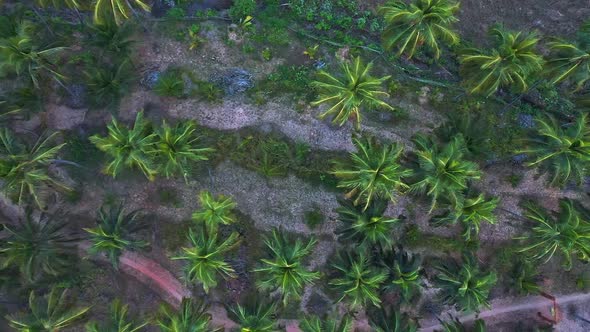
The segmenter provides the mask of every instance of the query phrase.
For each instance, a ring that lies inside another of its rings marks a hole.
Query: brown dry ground
[[[181,277],[181,263],[167,259],[182,244],[190,215],[198,206],[196,195],[201,189],[233,196],[244,219],[240,223],[244,233],[250,234],[240,252],[244,255],[259,251],[261,233],[277,226],[294,233],[319,236],[321,240],[312,256],[310,265],[325,267],[327,259],[338,248],[333,235],[337,222],[333,210],[336,206],[336,194],[290,175],[286,177],[269,179],[225,161],[215,167],[204,168],[198,177],[186,184],[180,180],[158,180],[149,182],[137,174],[128,174],[115,180],[96,173],[84,186],[80,200],[74,204],[62,201],[62,207],[69,211],[71,217],[85,227],[92,224],[92,219],[105,196],[113,196],[125,201],[128,209],[141,208],[148,212],[154,233],[151,250],[146,254]],[[311,107],[296,113],[294,106],[280,99],[259,107],[249,103],[244,96],[227,96],[221,104],[212,104],[191,99],[179,100],[158,97],[151,92],[139,87],[122,101],[118,117],[129,122],[138,110],[148,106],[152,118],[193,119],[205,126],[218,129],[233,130],[248,127],[273,129],[296,141],[302,141],[317,149],[351,151],[351,125],[337,128],[317,119],[318,110]],[[256,79],[261,79],[286,59],[276,58],[267,63],[243,54],[239,46],[228,46],[225,40],[225,25],[211,21],[205,35],[207,42],[196,51],[189,51],[187,45],[161,37],[151,30],[142,35],[138,53],[142,68],[164,70],[170,66],[181,66],[196,73],[204,80],[230,68],[239,67],[251,71]],[[571,33],[571,25],[578,21],[586,7],[553,24],[548,23],[550,13],[539,15],[541,1],[530,4],[525,1],[464,1],[461,28],[465,33],[476,35],[486,26],[505,15],[518,24],[533,24],[519,8],[530,8],[549,30],[561,33]],[[499,196],[502,208],[517,214],[523,213],[517,204],[523,196],[535,196],[544,206],[555,207],[560,196],[579,197],[579,192],[566,192],[546,188],[543,179],[534,179],[534,171],[523,171],[526,179],[515,189],[505,179],[511,167],[499,165],[485,169],[485,176],[478,186],[489,194]],[[365,121],[362,129],[384,139],[401,143],[410,148],[409,138],[416,132],[427,132],[442,119],[443,110],[437,110],[426,102],[418,102],[415,95],[392,96],[392,103],[408,109],[409,119],[403,122],[384,125],[374,120]],[[147,313],[158,301],[154,294],[132,280],[122,279],[105,267],[93,275],[95,288],[84,289],[84,296],[103,303],[96,307],[104,309],[107,298],[121,296],[135,308]],[[85,117],[79,117],[80,110],[71,110],[63,106],[52,105],[43,120],[48,126],[57,129],[73,129],[82,124],[91,128],[103,126],[110,117],[106,112],[88,111]],[[409,222],[416,223],[422,231],[447,236],[459,234],[459,229],[433,228],[428,225],[427,206],[408,198],[403,198],[388,209],[392,216],[400,214],[413,216]],[[497,244],[509,241],[522,232],[523,226],[512,215],[500,210],[498,225],[484,225],[481,232],[482,244]],[[559,267],[547,265],[542,268],[548,282],[548,290],[572,291],[573,276],[563,278],[558,273]],[[304,222],[304,213],[319,205],[327,220],[319,229],[311,231]],[[161,190],[169,190],[178,194],[178,204],[164,206],[157,198]],[[222,301],[233,293],[222,285],[220,291],[213,293],[214,301]],[[238,297],[251,290],[251,279],[238,286]],[[34,128],[42,121],[35,119],[21,126],[27,129]],[[293,52],[301,53],[304,48],[296,42],[289,45]],[[481,253],[483,263],[493,252]],[[560,9],[566,1],[553,1]],[[468,22],[480,22],[473,26]]]

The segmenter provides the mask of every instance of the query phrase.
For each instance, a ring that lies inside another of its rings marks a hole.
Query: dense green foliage
[[[400,191],[409,188],[404,182],[404,178],[408,177],[412,174],[411,170],[404,168],[400,165],[399,160],[402,154],[402,147],[396,144],[378,144],[376,140],[372,138],[365,139],[353,138],[353,142],[358,151],[350,154],[350,163],[336,162],[335,168],[333,174],[340,179],[338,187],[348,190],[346,197],[355,197],[354,204],[363,206],[365,211],[373,200],[378,199],[394,200],[398,196]]]
[[[216,230],[219,225],[228,225],[235,222],[236,218],[232,211],[237,205],[231,197],[220,195],[215,198],[209,191],[204,191],[199,194],[199,200],[201,208],[192,214],[192,219],[197,222],[202,222],[206,225],[208,229]]]
[[[215,330],[210,327],[211,315],[207,312],[208,306],[201,301],[194,299],[183,298],[180,307],[177,311],[171,308],[167,305],[162,305],[158,316],[156,320],[156,324],[162,332],[210,332]]]
[[[495,27],[490,30],[490,34],[494,41],[494,48],[487,50],[472,48],[465,49],[460,57],[462,75],[465,79],[465,85],[470,93],[477,93],[489,96],[501,88],[505,88],[520,92],[528,90],[531,76],[542,70],[543,58],[535,49],[539,39],[534,33],[528,34],[521,32],[514,32],[508,31],[502,27]]]
[[[35,291],[31,291],[29,298],[27,311],[12,315],[6,316],[9,325],[16,330],[21,332],[44,331],[51,332],[60,330],[72,325],[82,318],[89,308],[74,308],[71,304],[67,297],[68,293],[66,289],[61,290],[55,287],[45,296],[41,297],[35,294]]]
[[[48,169],[51,163],[58,158],[58,154],[65,145],[65,143],[55,145],[53,142],[58,134],[57,132],[47,136],[41,135],[34,144],[29,144],[19,141],[8,128],[0,128],[0,178],[3,182],[0,188],[6,193],[18,204],[24,204],[30,200],[34,204],[41,209],[45,209],[43,193],[49,188],[65,190],[71,190],[68,186],[51,174]]]
[[[147,2],[140,0],[97,0],[94,5],[94,13],[93,11],[94,22],[98,24],[106,24],[113,21],[118,25],[123,24],[125,20],[129,19],[135,11],[135,8],[141,9],[145,11],[149,11],[150,7]]]
[[[354,121],[357,129],[360,129],[361,115],[361,110],[365,108],[376,107],[393,111],[393,107],[382,99],[389,97],[389,95],[382,87],[384,82],[388,80],[391,76],[385,76],[381,78],[375,78],[370,75],[373,63],[364,64],[358,56],[350,64],[346,62],[342,63],[342,76],[338,77],[330,74],[324,71],[320,71],[318,75],[318,81],[315,81],[311,84],[318,90],[319,98],[311,104],[313,105],[328,104],[329,109],[321,114],[319,118],[324,118],[328,116],[333,116],[332,122],[341,126],[345,124],[348,120]]]
[[[542,171],[549,172],[551,176],[550,183],[564,186],[570,181],[574,181],[578,184],[582,183],[586,175],[587,177],[590,164],[590,127],[586,114],[577,117],[571,125],[563,126],[553,117],[548,116],[542,117],[541,116],[536,119],[537,128],[533,136],[526,141],[527,147],[522,151],[535,159],[526,164],[530,166],[540,166]]]
[[[353,332],[353,322],[350,316],[344,316],[341,320],[335,319],[321,319],[317,316],[312,316],[310,317],[306,317],[299,322],[299,327],[302,332]]]
[[[239,243],[238,233],[234,232],[229,235],[226,239],[220,239],[217,232],[203,226],[189,229],[188,238],[192,247],[183,247],[181,255],[172,257],[173,260],[186,260],[185,271],[185,277],[187,281],[194,282],[201,284],[206,292],[211,288],[217,285],[218,276],[225,278],[231,278],[235,277],[235,271],[228,262],[224,259],[224,255],[235,247]]]
[[[230,317],[237,323],[240,331],[271,332],[276,331],[276,322],[273,316],[275,314],[276,308],[275,304],[268,305],[261,302],[259,303],[253,302],[243,306],[238,304],[236,306],[229,308],[228,313]]]
[[[56,221],[48,215],[43,215],[36,221],[29,213],[25,220],[15,225],[5,225],[2,233],[6,234],[0,244],[0,256],[2,269],[11,266],[18,267],[23,279],[32,282],[39,280],[46,276],[59,276],[65,273],[71,265],[75,247],[73,243],[76,240],[65,232],[66,223]]]
[[[383,308],[369,315],[369,321],[372,328],[377,332],[416,332],[418,328],[417,323],[406,314],[392,308]]]
[[[434,54],[434,58],[437,59],[441,56],[441,48],[439,45],[439,40],[452,45],[459,43],[459,36],[452,28],[452,24],[459,20],[453,15],[459,8],[459,4],[451,0],[413,0],[409,5],[406,1],[400,0],[391,0],[379,9],[384,18],[386,24],[383,35],[385,49],[389,49],[395,46],[399,49],[398,54],[407,54],[408,58],[412,58],[419,48],[425,47]]]
[[[574,42],[570,42],[557,38],[548,43],[549,48],[551,52],[548,59],[546,71],[551,78],[551,82],[555,84],[564,81],[571,81],[575,86],[574,91],[582,90],[590,78],[590,22],[586,22],[580,29],[578,33],[578,39]]]
[[[448,321],[441,321],[443,329],[439,332],[487,332],[486,328],[485,323],[482,319],[476,319],[473,327],[471,328],[466,327],[459,319],[455,317]]]
[[[369,305],[380,306],[381,302],[379,295],[380,288],[387,279],[387,274],[371,265],[369,259],[369,254],[364,251],[358,251],[356,252],[350,252],[340,255],[337,262],[333,264],[336,274],[335,278],[331,279],[329,283],[342,294],[338,301],[346,300],[351,308],[356,308]]]
[[[455,306],[458,310],[471,312],[478,311],[481,306],[490,307],[488,300],[489,292],[496,282],[497,278],[495,272],[487,272],[481,271],[477,265],[475,257],[468,255],[464,255],[462,261],[453,260],[441,264],[436,267],[438,273],[436,274],[435,283],[440,290],[440,297],[443,303]]]
[[[417,295],[419,294],[422,287],[422,283],[420,277],[422,269],[422,260],[419,254],[412,254],[399,247],[394,253],[390,252],[382,254],[382,257],[380,263],[388,274],[388,279],[383,289],[391,291],[399,291],[403,300],[409,302]]]
[[[148,246],[149,242],[141,240],[136,240],[132,235],[146,226],[146,225],[138,220],[139,211],[132,211],[126,214],[122,204],[119,205],[107,206],[101,207],[98,212],[97,223],[97,227],[93,228],[85,228],[84,230],[90,234],[90,240],[93,244],[88,251],[95,254],[104,253],[108,257],[113,267],[117,268],[120,255],[125,250],[130,250],[139,249]]]
[[[560,201],[560,209],[559,213],[551,213],[539,206],[532,204],[526,204],[526,217],[537,225],[531,229],[532,233],[530,236],[520,238],[529,240],[532,243],[523,247],[520,251],[531,254],[532,259],[541,261],[546,264],[553,256],[557,252],[561,253],[564,259],[563,265],[568,270],[572,268],[572,256],[576,256],[582,261],[587,263],[590,259],[590,213],[584,208],[575,204],[570,200],[565,199]]]
[[[305,243],[299,239],[290,242],[280,231],[275,229],[270,237],[265,238],[264,242],[270,254],[270,258],[265,258],[261,259],[261,266],[255,269],[254,272],[258,273],[257,285],[259,289],[270,292],[277,292],[281,295],[283,304],[286,305],[291,300],[300,300],[304,287],[310,285],[320,277],[319,272],[315,272],[311,271],[304,266],[304,259],[310,255],[317,242],[315,239],[311,239]]]

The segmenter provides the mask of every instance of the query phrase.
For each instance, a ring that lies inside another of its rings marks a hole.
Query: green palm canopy
[[[557,38],[548,43],[550,51],[546,65],[546,70],[553,84],[565,81],[571,81],[575,86],[574,91],[578,91],[584,88],[590,79],[590,22],[586,22],[579,30],[576,41],[572,42]]]
[[[314,81],[312,84],[317,90],[320,98],[311,104],[315,106],[326,103],[330,108],[319,116],[322,119],[328,116],[333,116],[333,122],[341,126],[345,124],[348,120],[352,120],[356,123],[356,128],[360,130],[361,112],[362,109],[377,107],[390,110],[394,109],[382,99],[389,97],[389,93],[385,92],[382,86],[390,77],[375,78],[370,75],[373,63],[363,64],[359,56],[350,63],[342,62],[342,69],[343,75],[338,77],[330,74],[324,71],[320,71],[318,75],[318,81]]]
[[[543,59],[536,49],[539,38],[533,33],[513,32],[500,27],[490,29],[490,34],[493,39],[494,47],[486,50],[475,48],[465,49],[459,59],[461,64],[460,74],[464,79],[464,84],[470,93],[488,96],[493,95],[499,88],[507,88],[517,92],[523,92],[529,89],[529,82],[532,75],[541,71],[543,64]]]
[[[406,1],[400,0],[394,0],[379,8],[379,12],[383,15],[386,25],[383,34],[383,44],[386,49],[390,49],[394,47],[398,47],[398,54],[407,54],[408,58],[412,58],[418,49],[423,47],[434,53],[435,60],[439,58],[441,53],[440,41],[453,45],[459,43],[459,36],[452,28],[453,23],[459,21],[454,15],[459,8],[459,3],[449,0],[413,0],[409,5]]]

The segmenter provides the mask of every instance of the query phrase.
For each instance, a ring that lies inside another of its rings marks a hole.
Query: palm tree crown
[[[277,291],[281,294],[284,306],[292,299],[300,299],[304,287],[311,284],[319,278],[319,272],[313,272],[304,266],[303,261],[307,257],[312,253],[313,248],[317,242],[315,239],[311,239],[305,243],[299,239],[292,241],[288,241],[286,237],[279,231],[273,229],[272,236],[265,238],[264,242],[271,255],[271,259],[261,259],[262,266],[254,270],[258,275],[257,285],[260,289],[272,292]]]
[[[235,306],[228,309],[229,317],[239,325],[239,331],[245,332],[249,331],[254,332],[272,332],[277,331],[276,326],[276,322],[273,316],[274,316],[276,309],[276,305],[274,304],[269,305],[262,303],[251,302],[244,306],[238,304]]]
[[[532,156],[534,160],[526,164],[529,166],[541,166],[543,171],[547,171],[552,175],[550,183],[564,186],[568,181],[573,180],[580,184],[588,173],[590,165],[590,127],[588,123],[587,115],[584,114],[577,117],[574,123],[568,126],[561,126],[554,117],[546,116],[536,118],[537,128],[534,136],[526,141],[529,146],[522,151]]]
[[[414,141],[418,149],[416,153],[418,158],[419,169],[417,175],[419,181],[411,185],[411,190],[420,193],[424,193],[431,198],[431,211],[435,208],[439,200],[442,198],[449,201],[454,207],[459,207],[463,202],[463,192],[467,189],[469,181],[478,179],[482,176],[478,168],[477,164],[464,159],[465,145],[462,136],[458,135],[454,137],[450,142],[441,148],[430,139],[418,134]]]
[[[422,270],[421,262],[422,262],[420,255],[416,254],[412,254],[399,247],[394,253],[388,252],[381,255],[380,263],[388,273],[388,280],[384,288],[387,290],[399,291],[403,300],[409,302],[417,294],[419,294],[421,287],[420,275]]]
[[[350,316],[346,315],[340,320],[332,318],[327,318],[321,319],[317,316],[306,317],[302,320],[299,321],[299,327],[302,332],[353,332],[354,326],[353,321]]]
[[[387,50],[397,45],[401,56],[405,52],[410,59],[420,47],[425,46],[434,53],[435,60],[439,58],[441,53],[439,43],[439,39],[452,45],[459,43],[459,35],[451,29],[452,24],[459,20],[453,15],[459,8],[459,4],[451,0],[415,0],[409,4],[401,0],[389,1],[385,6],[380,7],[379,12],[384,15],[386,26],[383,34],[384,46]]]
[[[234,232],[224,241],[219,240],[217,232],[206,227],[202,226],[193,231],[192,227],[189,231],[188,237],[192,247],[186,247],[182,248],[182,254],[171,259],[176,260],[186,260],[185,273],[187,281],[201,283],[206,293],[211,288],[217,286],[218,274],[225,278],[232,278],[236,276],[234,269],[225,260],[223,255],[235,247],[239,244],[238,233]]]
[[[528,89],[530,76],[535,73],[541,71],[543,63],[543,58],[535,49],[539,39],[534,33],[529,34],[508,31],[501,27],[497,27],[490,30],[490,35],[494,38],[495,47],[490,50],[483,50],[475,48],[466,49],[460,57],[462,75],[465,79],[465,83],[470,93],[476,93],[490,96],[500,88],[510,88],[518,92],[523,92]]]
[[[130,18],[132,14],[136,13],[135,7],[145,11],[150,11],[151,7],[144,0],[97,0],[94,5],[94,22],[98,24],[104,24],[113,21],[118,25],[123,24],[126,20]]]
[[[46,296],[42,297],[36,296],[34,291],[31,291],[28,303],[28,311],[22,313],[6,316],[7,320],[10,326],[21,332],[30,332],[37,331],[54,332],[66,328],[82,318],[89,308],[72,308],[71,302],[67,298],[67,290],[65,289],[60,292],[58,288],[54,287],[50,291]]]
[[[565,260],[564,267],[568,270],[572,268],[572,256],[576,255],[581,261],[586,262],[590,261],[590,212],[579,205],[576,206],[572,200],[560,200],[560,213],[549,213],[541,207],[531,204],[526,204],[526,217],[537,224],[532,230],[532,235],[519,239],[530,239],[531,244],[522,248],[520,252],[530,252],[534,260],[542,260],[544,264],[549,261],[557,251],[561,252]]]
[[[208,306],[204,304],[201,300],[193,299],[183,298],[180,307],[178,311],[172,309],[167,305],[162,305],[160,308],[160,313],[156,321],[156,325],[160,328],[161,332],[206,332],[217,331],[210,327],[211,315],[207,313]]]
[[[220,195],[215,198],[209,191],[202,191],[199,195],[199,199],[201,208],[192,214],[192,220],[199,222],[203,222],[208,228],[213,230],[217,228],[219,224],[228,225],[234,223],[236,218],[232,211],[237,205],[231,197]]]
[[[325,103],[329,104],[330,108],[319,116],[324,119],[327,115],[334,116],[333,122],[341,126],[345,124],[347,120],[352,119],[355,121],[357,129],[360,128],[361,115],[360,110],[366,107],[380,107],[390,110],[394,109],[382,99],[390,96],[383,90],[382,84],[391,77],[387,76],[380,78],[375,78],[369,75],[372,68],[372,63],[364,65],[359,57],[353,60],[352,64],[346,63],[341,64],[344,77],[336,77],[324,71],[319,72],[319,81],[314,81],[313,84],[317,89],[319,93],[319,99],[313,102],[312,105],[319,105]]]
[[[93,321],[86,324],[86,332],[110,332],[114,331],[121,332],[134,332],[141,331],[148,323],[147,321],[142,323],[135,322],[128,317],[128,305],[122,304],[120,300],[116,299],[111,303],[109,319],[99,322]]]
[[[546,65],[547,74],[551,77],[551,82],[555,84],[563,81],[570,80],[575,84],[575,92],[583,89],[586,84],[590,79],[590,22],[586,22],[580,29],[578,33],[578,37],[576,42],[570,42],[560,39],[555,39],[548,44],[549,48],[551,52]]]
[[[352,308],[356,308],[370,304],[379,307],[381,302],[379,295],[380,288],[387,279],[387,274],[381,270],[371,266],[368,255],[365,251],[361,251],[355,254],[349,253],[341,255],[339,261],[332,266],[336,270],[338,277],[331,280],[329,283],[331,285],[342,294],[338,301],[347,300]]]
[[[436,267],[438,273],[435,280],[435,285],[441,289],[440,296],[444,304],[450,304],[455,306],[458,310],[471,312],[478,311],[481,306],[489,307],[488,296],[490,290],[496,282],[497,278],[495,272],[486,272],[480,271],[475,259],[472,255],[464,255],[462,262],[453,260],[445,264],[442,264]]]
[[[413,171],[404,168],[400,165],[399,160],[403,151],[402,147],[396,144],[378,144],[374,138],[361,139],[357,138],[353,138],[353,142],[358,151],[350,154],[350,163],[336,163],[333,173],[339,180],[338,187],[348,190],[346,197],[355,197],[354,202],[355,205],[362,204],[365,211],[374,199],[387,199],[393,201],[400,191],[409,188],[403,181],[403,178],[409,177]]]

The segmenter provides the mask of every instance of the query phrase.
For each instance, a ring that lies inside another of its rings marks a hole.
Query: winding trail
[[[528,296],[515,301],[513,300],[504,304],[500,304],[492,305],[492,309],[480,312],[478,316],[474,314],[466,315],[457,318],[462,322],[471,322],[478,318],[484,319],[522,311],[539,311],[546,310],[547,313],[552,304],[548,299],[541,296]],[[563,309],[564,304],[590,300],[590,293],[575,293],[569,295],[557,296],[556,299],[557,304]],[[420,329],[421,332],[432,332],[443,327],[436,322],[435,325],[431,325]]]

